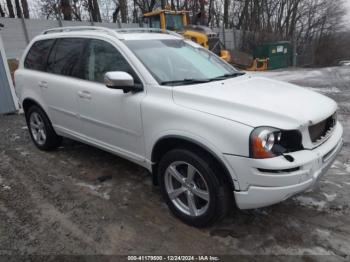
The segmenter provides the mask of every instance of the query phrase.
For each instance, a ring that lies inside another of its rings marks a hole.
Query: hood
[[[337,109],[337,105],[332,99],[317,93],[298,86],[283,82],[257,77],[247,75],[222,81],[218,81],[202,84],[183,86],[175,86],[173,89],[173,98],[175,103],[181,106],[238,122],[254,127],[263,126],[269,126],[284,129],[296,129],[302,126],[320,122],[334,113]]]

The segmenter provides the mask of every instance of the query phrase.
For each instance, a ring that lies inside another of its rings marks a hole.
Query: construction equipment
[[[199,25],[188,25],[188,13],[190,12],[185,10],[177,11],[167,8],[163,9],[154,11],[144,14],[144,19],[148,20],[148,23],[151,28],[158,28],[164,30],[169,30],[174,31],[195,42],[208,49],[218,55],[226,61],[230,62],[231,58],[230,52],[224,49],[224,46],[220,40],[218,34],[208,27]]]
[[[269,60],[269,58],[263,59],[258,58],[254,58],[254,56],[248,53],[237,50],[232,50],[231,53],[232,58],[230,63],[236,67],[237,68],[248,71],[264,71],[268,70]]]

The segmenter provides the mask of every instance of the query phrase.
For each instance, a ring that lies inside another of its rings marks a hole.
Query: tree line
[[[284,40],[290,41],[297,46],[298,53],[313,52],[314,56],[312,60],[316,60],[321,52],[344,31],[344,18],[346,14],[343,0],[219,0],[0,0],[0,16],[4,17],[33,18],[44,17],[48,19],[55,19],[79,21],[135,23],[142,23],[142,14],[160,8],[166,7],[176,10],[188,10],[191,23],[204,25],[212,27],[224,27],[228,29],[240,30],[243,34],[240,49],[250,52],[256,46],[262,43],[271,41]],[[36,5],[30,9],[28,3]]]

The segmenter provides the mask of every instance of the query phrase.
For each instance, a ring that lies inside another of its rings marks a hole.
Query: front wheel
[[[183,149],[176,149],[167,153],[161,160],[159,164],[159,178],[162,194],[171,211],[184,222],[193,226],[200,227],[208,226],[224,216],[228,212],[230,205],[231,193],[227,185],[220,181],[213,170],[209,159],[203,158],[191,151]]]

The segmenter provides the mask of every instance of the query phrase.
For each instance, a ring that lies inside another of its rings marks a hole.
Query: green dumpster
[[[269,70],[277,69],[281,68],[285,68],[291,65],[292,53],[292,47],[290,42],[285,41],[281,41],[279,42],[267,43],[259,46],[253,51],[254,58],[264,59],[269,58],[269,62],[268,67]]]

